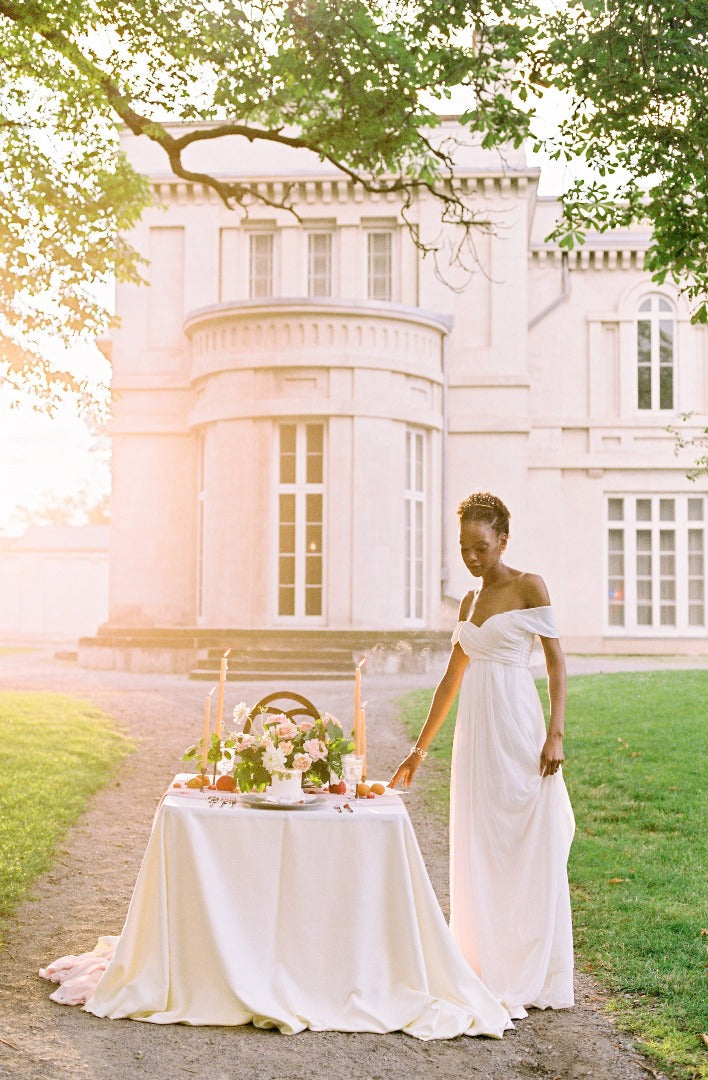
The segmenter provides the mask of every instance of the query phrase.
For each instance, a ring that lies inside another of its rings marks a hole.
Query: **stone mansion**
[[[468,149],[459,155],[458,170],[470,199],[495,226],[475,239],[479,265],[449,286],[413,245],[394,197],[369,195],[330,166],[299,150],[221,140],[199,146],[199,167],[250,183],[276,200],[293,183],[298,216],[260,204],[244,215],[225,208],[215,194],[169,175],[163,154],[146,140],[125,135],[124,148],[135,166],[151,178],[157,198],[130,239],[146,260],[147,286],[118,285],[119,330],[113,335],[113,474],[109,621],[102,633],[312,630],[371,633],[449,630],[460,598],[474,583],[458,557],[456,505],[470,490],[487,489],[502,497],[512,512],[508,564],[544,575],[566,647],[577,652],[706,652],[708,502],[705,485],[685,476],[696,453],[675,453],[669,423],[693,433],[705,426],[708,407],[708,339],[673,286],[655,287],[642,264],[650,236],[640,230],[595,235],[567,257],[545,240],[559,211],[555,200],[537,196],[539,173],[516,151],[502,164],[494,154]],[[420,196],[416,209],[422,227],[439,228],[437,200]]]

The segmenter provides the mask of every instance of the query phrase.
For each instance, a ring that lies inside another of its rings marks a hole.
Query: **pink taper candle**
[[[213,688],[205,698],[205,705],[201,754],[201,774],[206,773],[208,761],[208,752],[211,733],[210,726],[211,704],[211,698],[214,691]]]
[[[221,661],[217,703],[217,711],[215,727],[215,731],[220,740],[222,733],[223,717],[224,695],[226,676],[228,665],[228,658],[231,652],[231,647],[224,654]]]

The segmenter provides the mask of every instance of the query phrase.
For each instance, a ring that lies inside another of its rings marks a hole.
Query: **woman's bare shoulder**
[[[471,611],[477,594],[476,590],[470,590],[462,599],[460,603],[458,615],[458,620],[463,622],[467,620]]]
[[[550,603],[550,596],[545,582],[541,576],[533,573],[521,572],[516,582],[519,593],[527,607],[548,606]]]

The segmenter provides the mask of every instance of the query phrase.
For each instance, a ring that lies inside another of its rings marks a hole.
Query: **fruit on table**
[[[216,782],[216,788],[219,790],[231,792],[235,790],[236,785],[233,777],[228,775],[221,775]]]
[[[336,794],[346,794],[346,783],[341,779],[338,783],[330,783],[329,788],[329,793]]]
[[[371,791],[371,789],[369,785],[363,782],[359,782],[356,787],[356,797],[368,797]]]
[[[203,775],[196,775],[187,780],[186,787],[193,788],[202,789],[209,786],[209,781],[208,777],[202,774]]]
[[[376,795],[383,795],[386,789],[384,785],[380,783],[376,782],[371,785],[371,791]]]

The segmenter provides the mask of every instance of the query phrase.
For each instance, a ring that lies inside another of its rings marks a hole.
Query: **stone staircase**
[[[367,672],[372,674],[439,669],[439,663],[449,649],[449,631],[288,629],[215,629],[195,627],[171,628],[136,628],[104,626],[94,638],[84,638],[79,641],[79,662],[82,667],[130,671],[186,673],[193,679],[214,682],[218,677],[221,658],[230,647],[228,674],[229,681],[269,681],[290,683],[294,681],[347,679],[352,677],[355,665],[364,654],[367,658]]]

